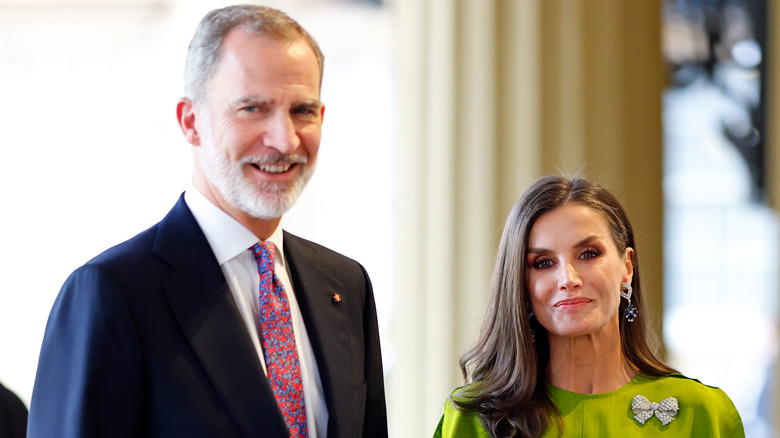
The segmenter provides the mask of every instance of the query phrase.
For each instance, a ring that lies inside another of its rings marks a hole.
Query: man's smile
[[[257,169],[264,172],[269,173],[277,174],[287,172],[295,163],[268,164],[256,164],[252,163],[251,165]]]

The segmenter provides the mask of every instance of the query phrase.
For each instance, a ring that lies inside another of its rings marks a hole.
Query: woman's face
[[[633,249],[618,250],[605,217],[598,211],[580,204],[567,204],[543,214],[531,228],[526,262],[529,275],[528,284],[532,308],[538,321],[548,332],[550,337],[572,337],[597,333],[613,323],[612,329],[617,329],[621,287],[623,282],[631,283],[633,271]]]

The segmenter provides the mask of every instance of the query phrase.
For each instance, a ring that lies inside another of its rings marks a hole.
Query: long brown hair
[[[629,364],[638,372],[648,376],[662,376],[678,372],[658,359],[648,345],[642,310],[643,295],[638,254],[633,230],[624,209],[618,199],[605,188],[586,179],[548,176],[536,181],[516,202],[505,224],[489,291],[488,306],[478,339],[461,357],[459,363],[467,382],[474,382],[460,396],[452,399],[460,410],[478,413],[492,437],[539,437],[553,421],[562,429],[561,415],[550,399],[546,387],[545,374],[549,361],[549,346],[545,330],[529,313],[528,272],[526,258],[530,231],[537,219],[546,213],[567,203],[581,204],[600,212],[606,219],[617,247],[623,253],[627,247],[634,248],[632,285],[633,289],[632,304],[640,311],[633,323],[619,317],[620,336],[622,352]],[[627,300],[621,300],[619,314],[624,312]]]

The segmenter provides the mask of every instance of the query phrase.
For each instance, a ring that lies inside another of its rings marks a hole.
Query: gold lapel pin
[[[334,293],[332,296],[332,300],[333,304],[337,304],[341,302],[342,299],[340,294],[338,293]]]

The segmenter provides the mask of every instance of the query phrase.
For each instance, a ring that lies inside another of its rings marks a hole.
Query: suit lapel
[[[287,430],[261,366],[223,274],[207,241],[182,197],[160,225],[154,252],[172,266],[174,272],[164,285],[164,292],[174,315],[209,379],[246,436],[288,437]]]
[[[351,328],[355,325],[354,316],[348,309],[353,306],[360,306],[360,303],[342,301],[352,299],[342,282],[333,270],[326,255],[314,244],[285,232],[284,239],[285,253],[289,266],[294,290],[315,355],[329,414],[328,435],[343,436],[342,424],[351,424],[351,419],[344,418],[354,410],[352,405],[343,403],[345,393],[356,385],[349,379],[363,374],[363,364],[361,359],[362,345],[358,347]],[[339,294],[342,302],[334,302],[334,294]]]

